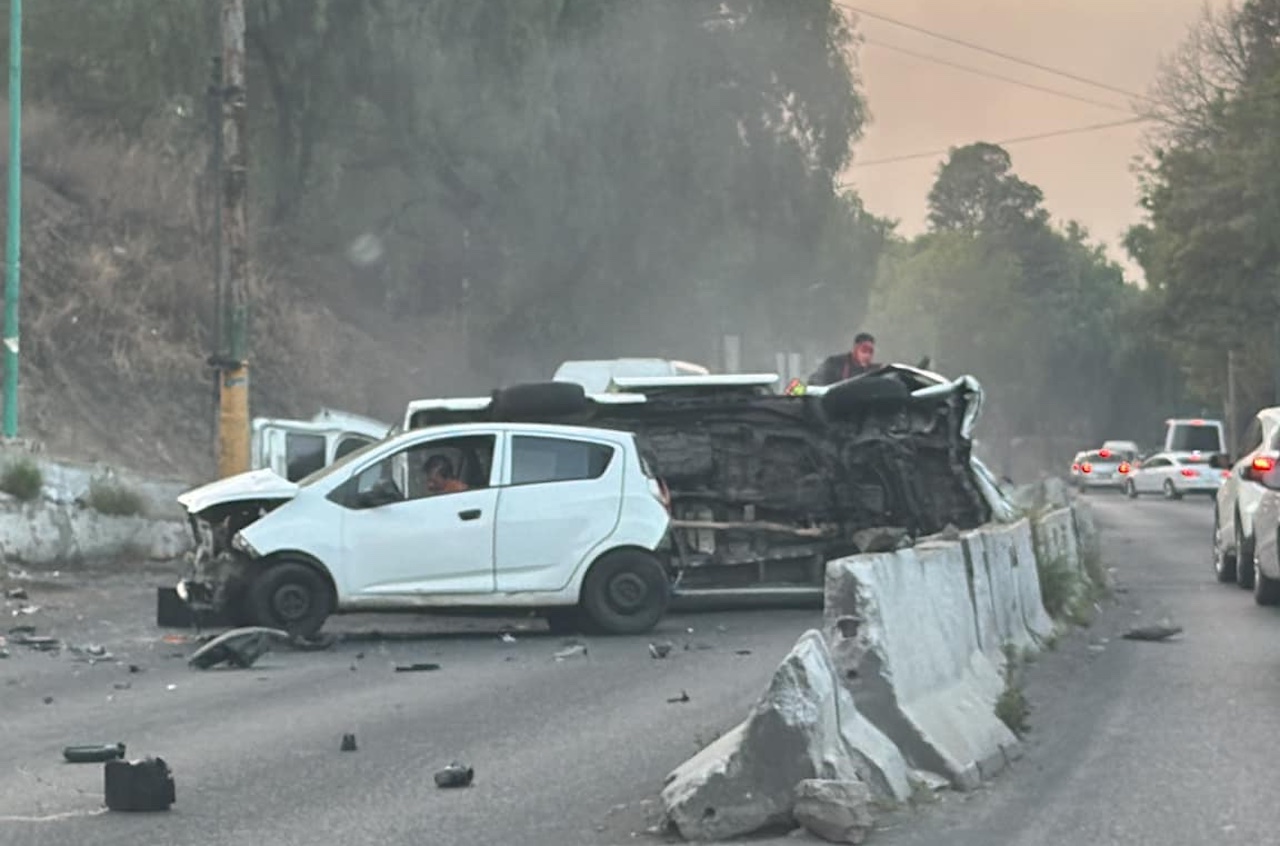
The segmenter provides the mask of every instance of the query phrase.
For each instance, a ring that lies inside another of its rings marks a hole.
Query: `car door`
[[[496,588],[500,592],[555,591],[567,585],[578,565],[615,530],[621,515],[625,451],[619,443],[588,437],[514,433],[509,436],[504,482],[498,501],[498,520],[495,535]]]
[[[1135,480],[1136,488],[1142,493],[1152,493],[1160,491],[1166,471],[1172,465],[1167,458],[1156,456],[1145,462]]]
[[[351,596],[368,597],[407,594],[490,594],[494,588],[494,530],[499,492],[495,483],[500,457],[500,438],[497,432],[422,440],[355,472],[351,480],[333,494],[343,504],[341,536],[342,571]],[[425,462],[435,454],[464,462],[460,476],[466,483],[466,490],[435,493],[418,480]],[[395,495],[371,496],[381,486]]]

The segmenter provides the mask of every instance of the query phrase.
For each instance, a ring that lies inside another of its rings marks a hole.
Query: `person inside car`
[[[429,495],[467,491],[470,487],[456,477],[452,463],[445,455],[437,454],[431,456],[424,464],[424,470],[426,477],[426,488]]]
[[[808,383],[812,385],[831,385],[879,368],[874,362],[875,348],[875,338],[869,333],[863,332],[856,335],[851,352],[838,354],[828,357],[810,377]]]

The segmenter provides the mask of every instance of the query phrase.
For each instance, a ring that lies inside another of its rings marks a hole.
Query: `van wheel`
[[[258,625],[281,629],[296,637],[309,638],[317,633],[333,610],[334,600],[332,591],[324,578],[314,568],[295,561],[287,561],[271,566],[261,573],[251,586],[249,600]]]
[[[661,564],[650,554],[636,550],[621,550],[607,554],[596,561],[585,578],[581,594],[581,609],[586,622],[592,628],[608,634],[639,634],[652,630],[665,613],[670,602],[670,582]]]

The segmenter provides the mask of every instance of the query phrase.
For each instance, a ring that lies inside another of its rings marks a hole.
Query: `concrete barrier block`
[[[1012,567],[1019,595],[1024,626],[1038,640],[1037,645],[1053,635],[1055,630],[1054,622],[1044,608],[1041,588],[1030,522],[1024,519],[1006,530],[1012,535],[1014,556]]]
[[[77,506],[62,506],[45,503],[18,505],[11,503],[0,512],[0,553],[5,559],[35,566],[54,565],[71,561],[104,560],[132,557],[141,560],[167,561],[181,557],[194,544],[189,529],[181,523],[148,520],[144,518],[110,516]]]
[[[1020,651],[1037,648],[1036,641],[1027,627],[1023,611],[1021,589],[1014,566],[1017,546],[1016,538],[1011,527],[988,526],[978,530],[983,553],[983,559],[998,642],[994,651],[1000,653],[999,664],[1003,668],[1003,650],[1007,645]],[[993,654],[989,642],[984,645],[989,656]]]
[[[1106,582],[1106,573],[1102,565],[1102,554],[1100,534],[1096,521],[1092,505],[1084,500],[1077,500],[1072,504],[1071,509],[1078,553],[1082,568],[1086,574],[1096,581],[1094,573],[1100,575],[1103,581]],[[1098,587],[1108,587],[1104,584]]]
[[[792,822],[796,785],[808,779],[864,782],[881,801],[904,801],[910,794],[907,764],[893,743],[859,714],[851,696],[840,684],[823,635],[815,630],[805,633],[779,667],[769,688],[743,722],[668,775],[661,797],[667,817],[687,840],[720,840],[747,835],[769,825]]]
[[[827,627],[838,669],[860,712],[893,740],[913,767],[946,775],[958,789],[971,789],[1003,767],[1018,740],[994,714],[994,703],[1005,687],[1000,670],[983,651],[961,542],[921,544],[910,550],[845,558],[828,563],[826,603]]]

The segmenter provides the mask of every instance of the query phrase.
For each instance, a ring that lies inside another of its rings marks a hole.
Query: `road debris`
[[[172,772],[164,759],[149,757],[135,761],[109,760],[104,765],[105,803],[110,811],[135,812],[167,811],[176,800],[176,791]]]
[[[1148,641],[1164,641],[1184,632],[1182,627],[1165,623],[1145,626],[1136,626],[1128,630],[1122,637],[1129,640]]]
[[[134,664],[128,664],[128,672],[132,674],[137,674],[142,672],[145,670],[141,666]]]
[[[66,761],[72,763],[98,763],[116,759],[123,759],[127,748],[123,742],[112,744],[95,744],[75,745],[64,747],[63,754]]]
[[[95,644],[90,644],[82,646],[69,646],[68,650],[76,656],[76,660],[88,663],[92,665],[102,661],[109,661],[114,660],[114,656],[109,653],[103,646]]]
[[[571,646],[554,654],[554,660],[559,662],[576,657],[588,657],[588,647],[584,644],[579,643]]]
[[[126,690],[131,689],[132,685],[131,682],[118,682],[113,684],[113,688],[116,690]]]
[[[46,705],[51,705],[54,701],[54,697],[50,696],[45,696],[42,701]]]
[[[241,669],[248,669],[264,654],[270,651],[273,641],[290,642],[289,634],[281,630],[262,627],[245,627],[228,631],[210,641],[195,652],[187,661],[190,666],[204,670],[225,662],[231,666]]]
[[[395,672],[424,672],[440,670],[442,665],[435,663],[424,662],[422,663],[404,664],[395,666]]]
[[[60,651],[62,648],[62,643],[59,639],[48,636],[39,636],[28,634],[18,634],[12,638],[12,642],[16,645],[22,645],[40,651]]]
[[[681,696],[666,699],[667,703],[683,703],[691,701],[691,699],[686,691],[682,690]]]
[[[683,646],[684,651],[689,651],[693,650],[700,651],[707,651],[716,648],[711,643],[699,642],[695,643],[685,642]]]
[[[347,733],[343,735],[340,746],[340,751],[345,752],[350,752],[357,751],[357,744],[355,734],[351,733]]]
[[[324,651],[332,648],[338,643],[338,638],[334,635],[327,633],[320,633],[308,638],[296,635],[289,637],[288,642],[291,647],[297,651],[307,652]]]
[[[25,600],[29,599],[27,591],[23,588],[20,587],[7,590],[5,595],[7,599],[14,600]]]
[[[438,788],[458,788],[471,786],[474,778],[474,771],[471,767],[454,762],[434,774],[434,780]]]
[[[666,659],[674,647],[674,643],[666,642],[660,643],[648,643],[649,654],[655,659]]]
[[[735,651],[735,655],[740,656],[748,656],[754,653],[749,649],[740,649]]]
[[[34,635],[36,631],[36,627],[33,625],[20,625],[9,628],[8,634],[12,636],[27,634],[25,635]]]
[[[509,633],[503,633],[500,639],[503,643],[508,644],[513,644],[517,642],[517,640],[514,636]]]
[[[869,787],[861,781],[807,779],[800,782],[795,789],[794,817],[806,831],[829,842],[859,844],[864,842],[874,826],[873,797]]]

